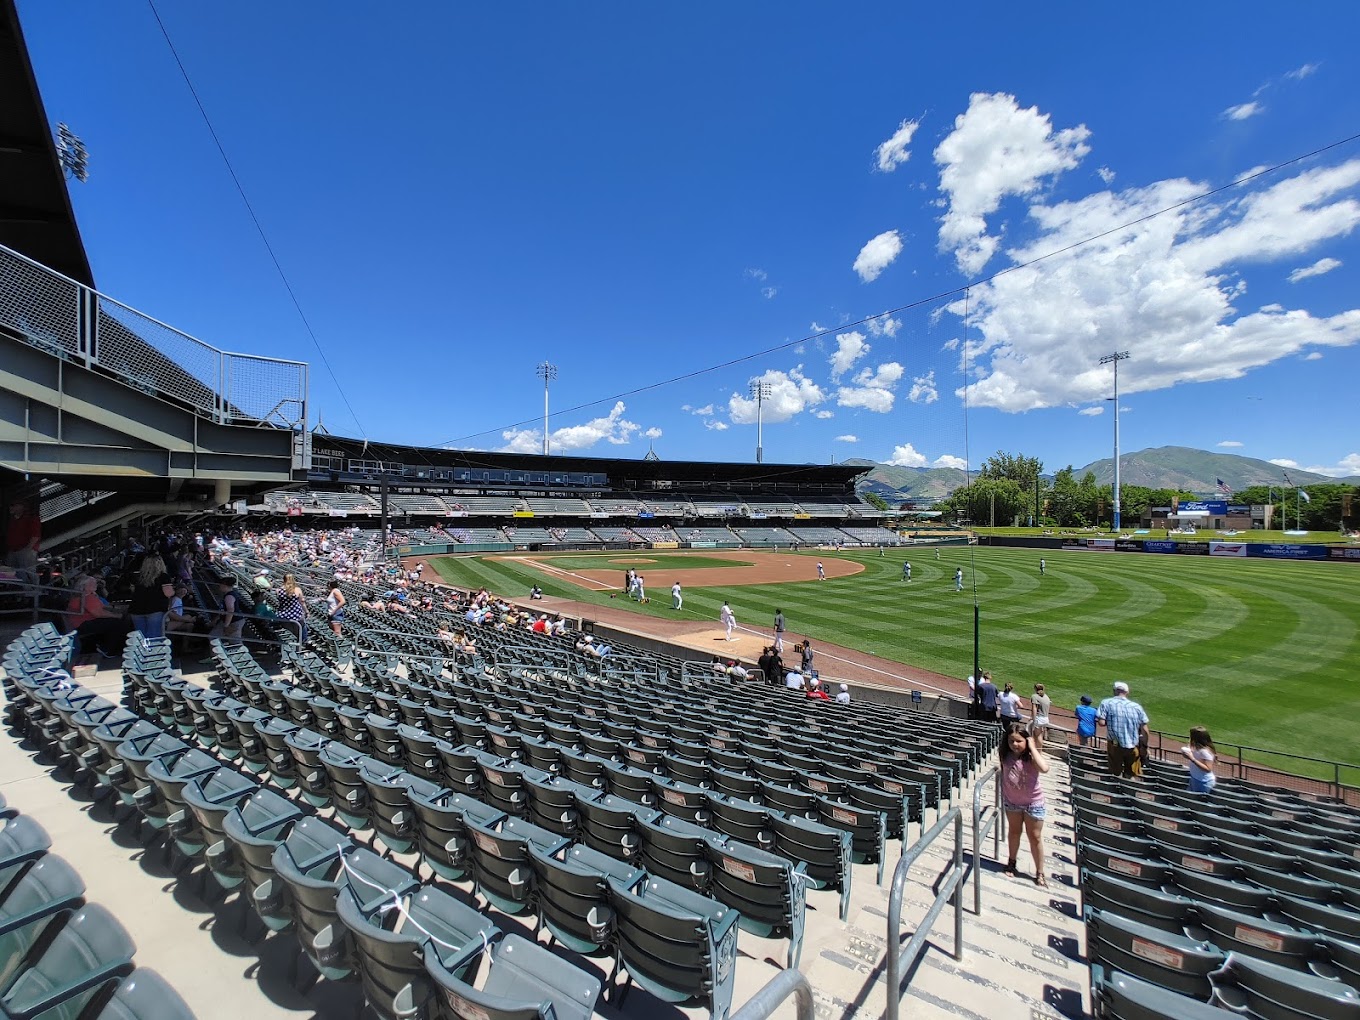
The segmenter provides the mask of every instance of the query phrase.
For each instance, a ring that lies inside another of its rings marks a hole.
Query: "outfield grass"
[[[1354,725],[1360,703],[1360,567],[1345,564],[1045,551],[1048,575],[1039,577],[1037,551],[981,547],[946,547],[937,561],[932,550],[836,553],[866,565],[863,573],[822,582],[685,588],[685,615],[715,621],[722,601],[730,601],[741,624],[766,627],[781,606],[793,631],[961,678],[972,669],[974,582],[981,616],[981,662],[999,682],[1012,681],[1023,695],[1043,680],[1056,703],[1071,708],[1083,692],[1101,699],[1115,679],[1127,680],[1156,728],[1180,734],[1196,723],[1208,726],[1216,739],[1327,758],[1360,761]],[[477,556],[433,561],[448,582],[522,597],[535,581],[549,594],[671,618],[663,571],[653,578],[658,597],[647,606],[586,591],[503,557]],[[966,592],[955,594],[952,579],[956,566],[964,567]],[[910,555],[914,580],[901,581],[901,563]]]

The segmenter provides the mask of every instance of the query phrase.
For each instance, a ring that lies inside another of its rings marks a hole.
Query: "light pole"
[[[1131,356],[1128,351],[1114,353],[1100,359],[1100,365],[1111,364],[1114,368],[1114,474],[1112,507],[1113,515],[1113,530],[1117,533],[1121,528],[1120,477],[1119,393],[1118,384],[1118,363],[1122,360],[1126,360]]]
[[[535,372],[536,376],[543,379],[544,385],[543,437],[542,452],[545,457],[549,455],[550,451],[549,428],[549,382],[557,377],[558,367],[546,361],[537,366]]]
[[[767,382],[751,382],[750,387],[750,397],[757,401],[758,421],[758,438],[756,452],[756,463],[763,463],[763,402],[771,397],[771,385]]]

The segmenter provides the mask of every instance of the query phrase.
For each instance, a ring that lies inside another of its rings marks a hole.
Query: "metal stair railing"
[[[932,927],[947,902],[952,899],[954,910],[954,960],[963,959],[963,921],[962,890],[966,875],[962,862],[963,815],[960,807],[954,806],[915,844],[903,853],[894,873],[891,885],[887,925],[887,1006],[884,1020],[898,1020],[904,992],[901,988],[902,974],[921,952]],[[906,878],[909,870],[929,846],[952,826],[954,834],[954,852],[952,864],[946,869],[933,902],[905,947],[899,948],[902,923],[902,902]]]
[[[796,1020],[813,1020],[815,1014],[811,987],[806,977],[798,969],[784,969],[763,987],[738,1011],[730,1016],[730,1020],[767,1020],[790,994],[795,998]]]
[[[994,765],[975,781],[973,793],[972,846],[972,860],[974,904],[973,913],[978,916],[981,912],[981,883],[980,850],[983,841],[990,832],[993,836],[993,859],[999,859],[1002,830],[1004,818],[1000,803],[1000,789],[999,766]],[[984,807],[980,804],[984,784],[994,779],[993,790],[994,802]]]

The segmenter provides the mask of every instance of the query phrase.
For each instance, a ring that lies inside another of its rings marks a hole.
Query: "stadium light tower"
[[[88,180],[88,153],[82,140],[64,123],[58,123],[56,147],[60,165],[65,174],[83,184]]]
[[[757,402],[758,422],[758,439],[756,453],[757,463],[763,463],[763,402],[771,397],[771,384],[767,382],[751,382],[750,387],[750,396]]]
[[[1111,354],[1100,359],[1100,365],[1111,364],[1114,368],[1114,477],[1112,498],[1113,530],[1117,533],[1121,528],[1120,475],[1119,391],[1118,384],[1118,363],[1131,357],[1128,350]]]
[[[537,366],[535,372],[537,377],[542,378],[544,383],[544,392],[543,433],[542,452],[544,456],[548,456],[550,452],[549,427],[549,382],[556,378],[558,370],[557,366],[545,361]]]

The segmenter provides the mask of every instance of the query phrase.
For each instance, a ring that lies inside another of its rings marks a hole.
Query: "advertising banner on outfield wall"
[[[1150,553],[1175,554],[1178,550],[1178,543],[1168,540],[1145,540],[1143,543],[1143,551]]]
[[[1094,538],[1084,539],[1070,538],[1064,540],[1062,548],[1066,550],[1077,550],[1107,552],[1115,552],[1116,548],[1114,539]]]
[[[1136,540],[1120,539],[1115,542],[1116,551],[1136,552],[1140,552],[1144,551],[1143,542]]]
[[[1189,513],[1201,513],[1210,516],[1223,516],[1227,514],[1227,501],[1199,501],[1181,500],[1179,504],[1179,510],[1182,515]]]
[[[1250,545],[1249,555],[1255,557],[1287,559],[1329,559],[1328,547],[1324,545],[1302,544],[1270,544],[1263,543]]]
[[[1329,558],[1333,560],[1353,562],[1360,563],[1360,547],[1344,547],[1334,546],[1329,548]]]
[[[1234,557],[1247,557],[1247,543],[1233,542],[1211,541],[1209,545],[1209,554],[1213,556]]]
[[[1181,554],[1194,555],[1207,555],[1209,552],[1209,544],[1201,542],[1184,542],[1182,543],[1177,543],[1177,552]]]

